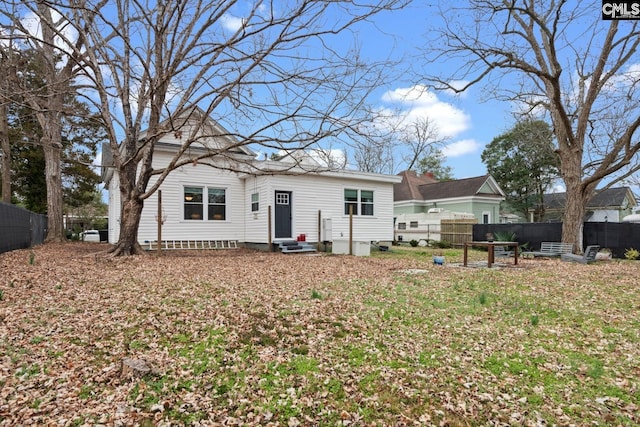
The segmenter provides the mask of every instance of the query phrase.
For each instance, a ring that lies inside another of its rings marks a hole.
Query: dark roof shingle
[[[630,191],[629,187],[616,187],[598,191],[587,203],[587,208],[621,207]],[[564,209],[566,202],[566,192],[560,193],[550,193],[544,195],[544,204],[547,209]],[[630,200],[631,204],[635,202],[635,200]]]

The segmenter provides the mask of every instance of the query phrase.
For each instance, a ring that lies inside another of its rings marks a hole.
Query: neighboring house
[[[624,217],[633,213],[633,209],[637,203],[632,191],[629,187],[616,187],[603,190],[596,190],[596,193],[587,204],[585,218],[585,222],[621,222]],[[561,221],[563,216],[566,203],[566,192],[561,193],[552,193],[544,195],[545,216],[545,221]]]
[[[487,175],[465,179],[437,182],[430,173],[419,176],[413,171],[405,171],[398,174],[403,181],[394,185],[394,213],[396,217],[403,214],[411,214],[446,211],[472,214],[481,223],[495,223],[499,222],[500,204],[505,198],[504,193],[493,177]]]
[[[470,213],[461,213],[448,211],[442,208],[431,208],[427,213],[401,214],[397,215],[395,225],[395,240],[400,241],[422,240],[427,241],[442,241],[442,220],[461,220],[465,222],[477,222],[476,218]]]
[[[162,240],[208,240],[235,241],[242,244],[262,246],[272,243],[304,237],[309,242],[322,242],[348,238],[351,229],[353,239],[359,241],[393,241],[393,185],[401,181],[399,176],[324,169],[311,159],[295,162],[288,156],[279,161],[255,160],[256,155],[245,147],[236,145],[233,150],[225,151],[224,159],[214,159],[219,168],[196,162],[173,170],[160,187],[162,194]],[[109,192],[109,243],[118,241],[120,214],[120,195],[118,187],[118,175],[114,168],[104,168],[103,179]],[[141,244],[158,240],[158,192],[145,201],[137,239]],[[187,121],[181,131],[169,134],[158,143],[153,158],[154,169],[166,166],[182,142],[182,135],[189,135],[193,130]],[[207,135],[201,138],[200,153],[208,146],[222,148],[236,143],[217,123],[209,119],[206,128]],[[350,223],[349,207],[353,209],[352,223]],[[199,148],[194,146],[188,152],[197,153]],[[104,153],[105,162],[109,160],[109,153]]]

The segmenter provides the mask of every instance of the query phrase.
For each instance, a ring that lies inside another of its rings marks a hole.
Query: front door
[[[284,238],[292,238],[292,220],[291,197],[291,192],[283,191],[275,191],[275,239]]]

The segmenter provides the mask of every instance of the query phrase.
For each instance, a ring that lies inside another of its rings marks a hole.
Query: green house
[[[398,174],[403,180],[399,183],[394,184],[394,215],[449,211],[471,213],[481,223],[498,223],[500,216],[500,204],[505,198],[505,194],[493,177],[488,175],[456,180],[444,181],[436,181],[432,174],[417,175],[415,171],[405,171]]]

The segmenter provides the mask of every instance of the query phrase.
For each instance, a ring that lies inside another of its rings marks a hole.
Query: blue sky
[[[483,148],[494,138],[509,129],[513,124],[508,105],[492,101],[481,101],[481,86],[473,87],[458,96],[447,92],[435,93],[424,88],[416,75],[411,70],[438,67],[438,64],[424,64],[417,54],[427,41],[425,33],[430,26],[435,24],[435,6],[426,5],[421,1],[400,10],[380,13],[366,22],[360,23],[337,37],[327,37],[324,42],[339,50],[355,44],[360,47],[360,52],[365,61],[401,60],[398,65],[389,70],[389,81],[374,90],[368,101],[368,105],[381,110],[398,112],[406,117],[405,124],[420,118],[427,118],[435,125],[442,136],[449,139],[443,151],[446,157],[445,165],[452,167],[454,178],[464,178],[481,175],[487,172],[480,158]],[[223,20],[223,24],[232,30],[238,28],[242,21],[241,17],[250,7],[240,1]],[[348,154],[348,163],[352,166],[352,160]],[[398,173],[404,168],[396,168]]]
[[[436,92],[425,90],[414,73],[407,72],[405,76],[401,76],[375,91],[369,102],[381,108],[392,109],[400,108],[410,119],[426,117],[435,124],[442,135],[448,137],[448,142],[443,151],[446,157],[445,165],[452,167],[454,178],[463,178],[487,174],[486,168],[480,157],[483,150],[492,139],[508,130],[514,124],[509,104],[483,99],[480,86],[475,86],[458,95],[445,91]],[[383,59],[390,55],[405,58],[401,68],[423,69],[428,67],[430,71],[447,65],[421,63],[418,52],[423,48],[427,40],[425,33],[430,25],[436,25],[435,12],[434,7],[425,5],[420,1],[402,10],[384,13],[376,17],[374,25],[362,25],[356,35],[361,42],[364,55],[377,59]]]

